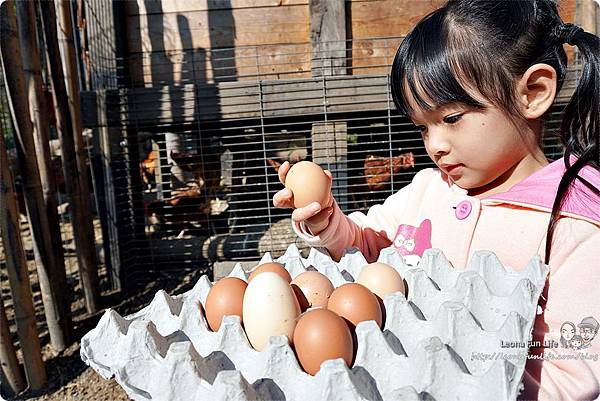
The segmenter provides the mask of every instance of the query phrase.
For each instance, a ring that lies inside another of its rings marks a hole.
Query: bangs
[[[486,106],[471,95],[457,77],[456,72],[460,69],[462,76],[474,76],[470,73],[473,68],[461,68],[457,66],[474,65],[467,60],[459,60],[468,56],[465,51],[458,55],[448,37],[446,21],[446,9],[439,9],[426,17],[407,35],[397,51],[392,68],[391,79],[392,98],[398,110],[409,117],[415,110],[410,106],[407,89],[420,109],[429,110],[451,103],[460,103],[480,109]],[[478,87],[477,82],[473,82],[469,87]]]

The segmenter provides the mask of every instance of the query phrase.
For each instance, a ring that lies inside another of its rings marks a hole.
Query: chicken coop
[[[218,261],[258,260],[266,251],[277,257],[292,243],[303,248],[291,229],[290,211],[274,208],[271,197],[282,188],[276,172],[284,161],[312,160],[333,173],[333,193],[343,212],[365,211],[408,183],[418,170],[432,166],[415,127],[394,109],[389,86],[389,70],[400,41],[416,21],[443,3],[439,1],[369,0],[180,0],[176,1],[142,0],[120,1],[79,0],[77,13],[81,58],[83,122],[94,139],[93,162],[99,212],[102,216],[106,260],[117,286],[139,282],[150,272],[161,272],[176,268],[205,266]],[[561,148],[553,135],[561,110],[573,89],[578,68],[573,68],[547,123],[546,149],[550,158],[557,158]],[[563,7],[563,19],[570,21],[580,18],[579,1],[568,0]]]

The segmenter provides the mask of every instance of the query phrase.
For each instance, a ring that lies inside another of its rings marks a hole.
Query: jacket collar
[[[515,185],[505,192],[489,196],[484,200],[498,201],[529,207],[545,211],[551,211],[560,180],[566,169],[564,160],[562,158],[551,163]],[[579,180],[575,180],[568,193],[561,209],[561,214],[572,217],[578,217],[600,226],[600,199],[585,185]],[[585,166],[579,174],[595,187],[600,189],[600,172],[591,166]],[[571,157],[572,164],[577,158]]]

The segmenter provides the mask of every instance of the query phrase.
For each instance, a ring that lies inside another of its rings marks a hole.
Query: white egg
[[[243,301],[243,323],[248,338],[251,344],[256,350],[261,351],[266,345],[270,336],[285,335],[291,342],[296,324],[300,314],[300,307],[296,297],[289,283],[273,272],[265,272],[258,275],[248,284]]]

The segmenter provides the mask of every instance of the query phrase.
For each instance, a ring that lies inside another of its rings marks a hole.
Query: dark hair
[[[557,74],[557,92],[561,89],[566,75],[567,59],[563,44],[568,43],[578,47],[583,63],[583,68],[576,90],[564,110],[559,134],[565,150],[564,159],[567,168],[559,184],[547,232],[545,263],[549,261],[553,232],[570,187],[577,178],[600,198],[600,191],[579,175],[580,170],[587,165],[600,169],[600,38],[570,24],[564,24],[559,15],[556,2],[552,0],[493,1],[487,0],[450,0],[442,7],[423,18],[404,39],[396,53],[391,72],[391,89],[393,101],[400,112],[407,115],[413,114],[403,87],[407,86],[418,107],[426,110],[449,103],[461,103],[481,110],[486,107],[469,93],[479,93],[492,104],[502,110],[515,121],[521,116],[515,94],[516,78],[522,76],[530,66],[542,62],[553,67]],[[570,155],[577,155],[577,161],[571,165]]]

